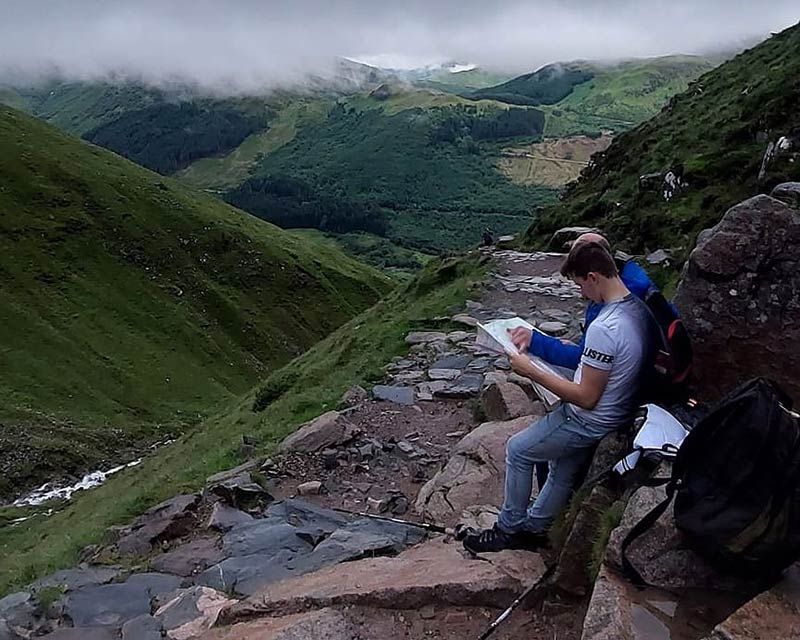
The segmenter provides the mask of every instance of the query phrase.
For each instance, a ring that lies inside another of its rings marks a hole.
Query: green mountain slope
[[[782,32],[700,77],[687,91],[673,98],[660,114],[632,130],[619,136],[577,183],[573,184],[560,203],[546,211],[526,234],[529,244],[543,241],[558,227],[580,224],[601,225],[613,239],[623,242],[630,249],[670,247],[688,251],[698,230],[715,224],[731,205],[758,192],[768,192],[776,182],[800,179],[800,165],[787,154],[777,157],[760,183],[757,178],[767,145],[800,126],[800,24]],[[688,186],[666,201],[657,178],[655,188],[639,181],[641,175],[674,171]]]
[[[432,261],[417,278],[400,288],[314,345],[311,349],[265,379],[262,384],[224,406],[191,433],[145,459],[142,464],[112,476],[103,487],[78,494],[68,505],[55,505],[55,513],[49,517],[33,517],[15,526],[1,526],[15,517],[36,515],[37,510],[0,510],[0,596],[49,572],[75,564],[83,546],[101,541],[109,526],[126,523],[149,507],[177,493],[202,489],[206,476],[241,462],[239,450],[243,433],[260,439],[259,454],[269,454],[280,440],[304,421],[336,407],[341,396],[352,384],[368,384],[382,378],[384,363],[408,350],[404,338],[408,331],[434,328],[431,318],[452,313],[470,296],[471,285],[483,275],[476,256],[466,261]]]
[[[538,104],[547,114],[546,137],[557,137],[578,134],[590,134],[604,130],[623,131],[656,114],[672,96],[686,89],[691,81],[715,66],[716,61],[696,56],[666,56],[659,58],[632,60],[608,64],[581,61],[548,65],[535,72],[518,77],[498,86],[485,88],[471,94],[475,97],[490,98],[512,104]]]
[[[179,431],[203,417],[221,401],[248,389],[258,379],[300,352],[376,300],[389,286],[386,278],[334,249],[331,245],[297,237],[77,139],[15,111],[0,106],[0,346],[2,350],[0,384],[0,449],[12,452],[1,459],[0,497],[51,473],[78,471],[123,448]]]

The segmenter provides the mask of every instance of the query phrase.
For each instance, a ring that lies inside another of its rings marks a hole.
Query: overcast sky
[[[290,82],[310,71],[324,73],[335,55],[388,66],[409,67],[451,61],[474,63],[487,68],[522,73],[552,61],[651,56],[672,53],[700,53],[740,46],[796,23],[800,18],[799,0],[671,0],[527,0],[398,0],[391,2],[373,0],[0,0],[0,77],[38,75],[59,71],[71,79],[97,79],[112,73],[156,83],[187,79],[208,87],[230,86],[245,90]]]

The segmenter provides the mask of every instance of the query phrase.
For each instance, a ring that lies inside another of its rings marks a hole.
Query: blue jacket
[[[599,303],[590,302],[586,310],[583,333],[579,344],[570,343],[566,344],[557,338],[546,335],[536,331],[533,332],[529,351],[535,355],[554,365],[577,370],[584,347],[586,330],[598,315],[603,305]],[[620,273],[621,279],[625,285],[636,297],[643,299],[650,290],[656,288],[644,270],[632,260],[628,260]]]

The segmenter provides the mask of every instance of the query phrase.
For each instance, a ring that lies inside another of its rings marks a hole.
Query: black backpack
[[[684,535],[688,544],[710,561],[731,570],[739,569],[766,577],[774,576],[800,557],[800,415],[791,411],[791,400],[775,383],[764,378],[756,378],[741,385],[728,395],[690,431],[679,450],[667,486],[667,499],[652,510],[631,530],[622,545],[623,568],[630,578],[641,584],[643,580],[627,559],[626,551],[631,543],[654,524],[675,497],[674,514],[676,526]]]
[[[659,343],[654,363],[655,370],[648,382],[648,389],[645,400],[658,402],[673,401],[686,396],[688,392],[686,388],[693,362],[693,351],[689,334],[684,324],[672,306],[658,289],[652,288],[643,299],[653,318],[659,334]],[[618,250],[613,256],[620,274],[632,257]]]

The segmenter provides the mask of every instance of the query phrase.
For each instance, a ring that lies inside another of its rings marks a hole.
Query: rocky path
[[[451,535],[431,534],[420,527],[341,513],[338,509],[444,526],[490,526],[502,496],[505,440],[544,412],[529,383],[509,371],[508,361],[475,345],[475,322],[519,315],[556,336],[577,337],[583,305],[576,288],[556,275],[560,255],[495,251],[494,269],[479,300],[471,301],[451,319],[462,328],[449,332],[422,332],[408,335],[408,354],[386,365],[386,379],[371,389],[351,388],[338,408],[300,427],[268,460],[256,460],[208,479],[204,493],[176,497],[152,509],[119,533],[113,545],[85,550],[83,566],[42,579],[26,591],[0,599],[0,640],[24,638],[155,640],[159,638],[237,640],[356,640],[422,638],[477,639],[486,627],[523,589],[566,556],[564,549],[469,556]],[[508,619],[494,637],[499,640],[605,638],[699,640],[753,594],[712,600],[704,583],[693,612],[677,615],[686,602],[660,591],[637,596],[615,573],[614,551],[623,532],[654,497],[637,494],[613,539],[594,589],[569,595],[556,584],[532,598]],[[784,618],[796,609],[791,582],[763,606],[780,606]],[[666,568],[665,587],[685,563],[697,567],[696,558],[685,556]],[[644,544],[643,556],[674,555],[670,548]],[[746,611],[715,634],[749,625]],[[659,531],[658,542],[669,541],[669,532]],[[119,559],[136,572],[122,571]],[[713,637],[760,637],[730,634]]]

